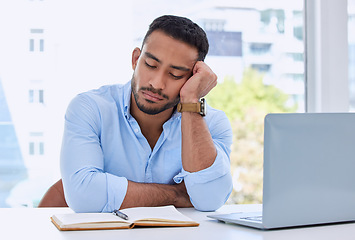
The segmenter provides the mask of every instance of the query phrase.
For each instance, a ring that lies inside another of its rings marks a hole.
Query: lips
[[[150,91],[142,91],[143,96],[148,100],[155,102],[157,102],[163,100],[163,98],[158,94],[156,94]]]

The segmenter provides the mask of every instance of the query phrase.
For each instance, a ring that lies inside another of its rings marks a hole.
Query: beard
[[[174,107],[180,102],[180,98],[179,96],[172,100],[167,102],[166,104],[161,107],[157,108],[151,107],[145,105],[144,102],[145,101],[151,104],[154,104],[155,102],[145,99],[141,100],[138,94],[139,91],[149,91],[155,94],[157,94],[163,98],[167,100],[169,100],[169,96],[166,95],[161,92],[161,90],[158,90],[152,87],[141,87],[141,88],[137,90],[137,84],[135,79],[133,75],[131,82],[131,88],[137,107],[143,112],[150,115],[155,115],[160,113],[170,108]]]

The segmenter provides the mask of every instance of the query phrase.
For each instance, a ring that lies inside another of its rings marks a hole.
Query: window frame
[[[304,5],[305,22],[304,26],[305,32],[305,80],[306,94],[305,99],[307,112],[348,112],[350,104],[349,99],[348,56],[348,23],[347,0],[305,0]]]

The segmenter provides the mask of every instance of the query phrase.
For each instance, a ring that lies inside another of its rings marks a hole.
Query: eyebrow
[[[148,52],[145,52],[145,54],[147,57],[152,59],[158,62],[159,63],[161,63],[161,61],[156,57],[152,54]]]
[[[170,65],[170,69],[171,68],[187,72],[191,71],[192,70],[186,67],[180,66]],[[145,54],[147,57],[152,59],[158,62],[159,63],[161,63],[161,60],[160,60],[155,56],[152,54],[148,52],[145,52]]]
[[[179,66],[170,65],[170,67],[175,69],[187,72],[192,71],[190,69],[185,67]]]

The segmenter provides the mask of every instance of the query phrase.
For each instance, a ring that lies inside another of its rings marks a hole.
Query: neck
[[[173,112],[174,108],[168,109],[160,113],[154,115],[150,115],[143,112],[139,109],[134,98],[133,94],[131,94],[131,104],[130,111],[131,115],[135,118],[139,125],[143,134],[149,143],[152,149],[154,148],[155,144],[159,138],[160,135],[163,130],[163,125],[171,116]]]

